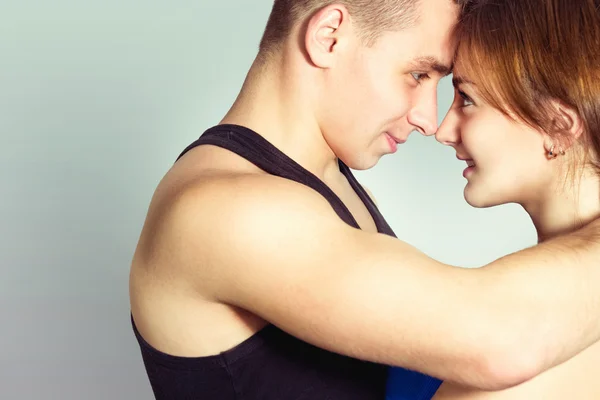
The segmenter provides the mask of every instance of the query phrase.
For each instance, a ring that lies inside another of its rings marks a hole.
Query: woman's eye
[[[462,106],[464,107],[469,106],[474,104],[474,103],[470,97],[464,92],[460,90],[458,90],[458,93],[462,100]]]

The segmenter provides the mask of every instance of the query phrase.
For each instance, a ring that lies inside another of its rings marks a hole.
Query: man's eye
[[[427,73],[415,72],[411,73],[411,74],[416,81],[418,82],[424,79],[430,78],[429,77]]]

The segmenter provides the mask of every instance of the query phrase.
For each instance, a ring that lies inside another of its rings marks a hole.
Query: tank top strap
[[[309,187],[321,194],[330,204],[341,219],[351,226],[360,229],[357,222],[340,198],[321,180],[289,157],[262,136],[248,128],[238,125],[222,124],[208,129],[195,141],[183,150],[177,160],[194,148],[201,145],[214,145],[230,151],[242,157],[267,173],[276,176],[294,181]]]

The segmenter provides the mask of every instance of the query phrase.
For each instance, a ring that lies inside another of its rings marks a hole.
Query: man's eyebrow
[[[449,75],[452,71],[452,65],[448,65],[444,63],[437,58],[432,56],[423,56],[417,58],[412,61],[412,67],[416,69],[427,70],[432,70],[438,73],[443,76]]]

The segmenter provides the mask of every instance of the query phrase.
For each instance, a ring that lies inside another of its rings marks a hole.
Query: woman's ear
[[[553,101],[554,115],[549,132],[544,144],[549,157],[556,157],[556,155],[564,154],[581,138],[584,129],[583,122],[577,111],[571,107],[561,102]]]

